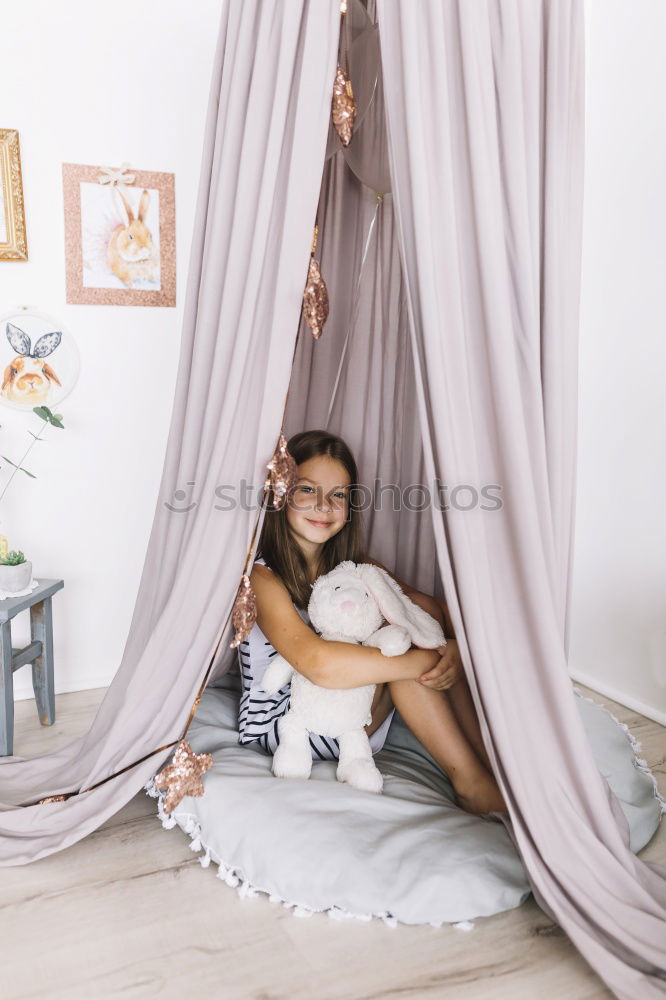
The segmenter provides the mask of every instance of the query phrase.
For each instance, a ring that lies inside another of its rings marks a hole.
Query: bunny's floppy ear
[[[6,334],[10,344],[17,354],[30,355],[31,343],[30,337],[24,331],[12,324],[8,322],[6,326]]]
[[[358,565],[358,570],[363,582],[377,603],[385,619],[391,624],[399,625],[407,629],[413,644],[422,648],[435,648],[445,645],[446,641],[439,623],[431,616],[407,597],[396,582],[387,572],[372,564],[363,563]]]
[[[54,351],[61,342],[62,332],[58,331],[54,331],[40,336],[36,343],[32,356],[40,359],[46,357]]]

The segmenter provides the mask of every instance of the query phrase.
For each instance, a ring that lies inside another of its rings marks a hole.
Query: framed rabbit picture
[[[66,302],[76,304],[176,306],[174,174],[168,173],[129,170],[125,163],[119,168],[63,163],[63,178],[65,222]]]

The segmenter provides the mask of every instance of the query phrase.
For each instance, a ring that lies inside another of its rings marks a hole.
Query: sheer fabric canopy
[[[165,750],[92,791],[52,805],[27,805],[43,796],[85,787],[178,737],[235,596],[257,509],[216,510],[215,487],[244,480],[259,491],[284,418],[285,433],[326,425],[349,441],[366,483],[468,487],[446,511],[432,503],[420,511],[384,504],[365,513],[371,553],[421,589],[446,597],[491,759],[510,811],[511,831],[538,900],[617,996],[629,1000],[665,996],[666,870],[632,855],[624,813],[595,765],[574,701],[566,663],[575,487],[577,353],[583,149],[583,0],[377,0],[378,48],[381,60],[386,120],[368,110],[369,149],[385,149],[390,169],[358,181],[363,162],[330,154],[328,124],[339,31],[339,0],[230,0],[223,13],[213,72],[174,411],[155,517],[128,642],[119,671],[88,734],[58,752],[32,761],[5,760],[0,768],[0,861],[21,864],[72,844],[120,808],[166,760]],[[332,311],[320,342],[296,330],[316,210]],[[196,505],[185,516],[165,507],[176,489],[194,480]],[[233,663],[228,626],[218,673]],[[483,504],[481,489],[493,485],[502,505]]]

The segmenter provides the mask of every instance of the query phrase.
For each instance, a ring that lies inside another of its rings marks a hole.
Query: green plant
[[[5,565],[14,566],[26,562],[25,557],[23,552],[21,551],[10,550],[6,555],[0,557],[0,565]]]
[[[15,468],[0,494],[0,500],[2,500],[13,478],[17,471],[22,471],[31,478],[36,478],[35,475],[23,467],[23,463],[36,441],[43,440],[41,436],[47,425],[50,425],[60,429],[64,429],[64,425],[62,421],[62,415],[57,413],[53,414],[49,407],[43,406],[33,407],[33,411],[44,423],[38,434],[34,434],[30,429],[28,433],[32,436],[33,440],[29,445],[19,463],[15,463],[5,455],[1,455],[4,460]]]

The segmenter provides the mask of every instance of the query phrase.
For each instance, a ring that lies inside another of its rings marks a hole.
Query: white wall
[[[61,404],[66,430],[47,429],[46,443],[34,446],[29,467],[39,477],[34,481],[18,473],[0,508],[0,533],[33,560],[35,577],[63,577],[66,587],[54,597],[55,666],[58,692],[108,684],[121,662],[156,502],[170,418],[180,342],[182,315],[210,76],[222,0],[200,0],[186,5],[179,0],[119,0],[111,6],[80,0],[23,0],[3,6],[1,47],[3,76],[0,126],[20,130],[29,261],[0,263],[0,313],[23,303],[60,318],[78,340],[82,372],[74,392]],[[174,172],[176,200],[177,302],[176,308],[66,305],[61,163],[117,165],[126,160],[137,169]],[[0,406],[0,454],[21,455],[40,419]],[[23,645],[29,638],[27,611],[15,620],[13,645]],[[29,666],[15,674],[16,697],[31,695]],[[0,485],[8,478],[7,466],[0,458]]]
[[[594,0],[588,2],[586,175],[580,371],[580,430],[571,659],[574,677],[634,708],[666,723],[666,391],[666,65],[662,43],[666,34],[666,3],[649,0]]]
[[[24,303],[60,316],[77,337],[83,360],[79,386],[61,407],[68,430],[51,432],[32,464],[40,479],[14,483],[0,514],[0,530],[34,559],[36,576],[63,576],[67,586],[54,600],[57,688],[61,691],[107,684],[122,656],[153,515],[170,416],[210,71],[222,0],[117,2],[112,10],[80,0],[26,0],[3,9],[3,79],[21,83],[3,89],[1,126],[20,129],[30,262],[0,265],[0,311]],[[593,0],[588,5],[588,113],[583,292],[581,340],[579,481],[571,655],[573,675],[631,706],[666,721],[665,529],[660,500],[666,493],[664,457],[664,372],[666,145],[665,112],[666,66],[660,58],[666,27],[666,4],[645,0]],[[61,162],[117,165],[125,159],[138,168],[176,173],[178,301],[176,308],[65,306]],[[34,419],[1,407],[0,452],[18,454]],[[30,693],[28,668],[15,676],[18,697]],[[27,621],[20,621],[14,640],[27,641]]]

